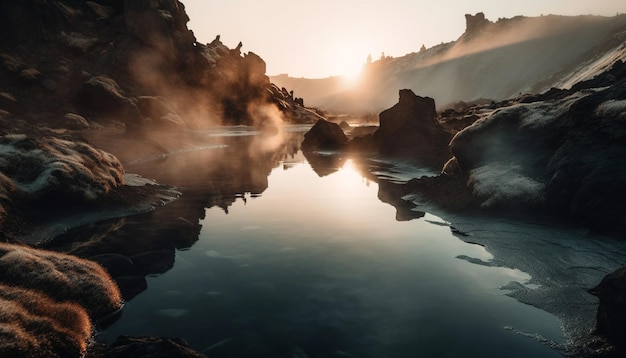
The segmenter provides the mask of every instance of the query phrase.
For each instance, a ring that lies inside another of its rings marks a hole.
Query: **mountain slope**
[[[626,35],[626,15],[611,17],[589,16],[565,16],[517,17],[490,22],[481,12],[473,16],[466,14],[466,32],[456,41],[396,58],[387,57],[366,65],[359,83],[351,88],[342,88],[339,78],[319,80],[294,79],[283,76],[271,77],[272,81],[280,86],[287,85],[307,100],[307,104],[329,110],[353,112],[367,112],[378,111],[395,103],[397,89],[408,88],[421,95],[433,97],[440,107],[458,101],[470,101],[482,98],[501,100],[525,93],[538,93],[555,86],[565,88],[579,81],[588,79],[607,69],[616,59],[626,59],[623,42]]]

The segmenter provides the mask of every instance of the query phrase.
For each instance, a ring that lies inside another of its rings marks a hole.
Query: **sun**
[[[337,44],[331,52],[332,56],[330,63],[331,67],[330,71],[332,75],[341,77],[345,85],[353,85],[357,83],[361,75],[365,61],[366,63],[367,52],[357,45],[346,41],[345,43]]]

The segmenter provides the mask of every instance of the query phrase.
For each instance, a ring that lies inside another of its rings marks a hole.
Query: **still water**
[[[98,341],[112,342],[119,335],[177,336],[184,338],[194,349],[214,357],[560,357],[560,353],[549,346],[565,343],[559,320],[542,310],[521,303],[506,295],[507,291],[500,288],[513,281],[525,284],[532,277],[516,269],[478,265],[456,257],[466,257],[487,261],[494,258],[483,246],[467,243],[454,236],[448,224],[438,217],[428,214],[410,221],[396,221],[396,209],[378,199],[379,184],[364,177],[351,159],[343,161],[321,176],[299,152],[279,159],[267,178],[267,188],[260,193],[241,193],[227,208],[214,206],[204,211],[198,240],[190,247],[176,251],[174,267],[162,274],[149,276],[147,289],[127,303],[120,319],[97,336]]]

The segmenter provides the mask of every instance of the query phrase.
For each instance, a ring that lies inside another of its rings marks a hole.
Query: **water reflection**
[[[401,199],[396,180],[379,180],[381,168],[359,158],[349,159],[328,153],[304,154],[298,151],[303,131],[284,131],[263,139],[261,134],[239,136],[228,132],[221,136],[214,133],[206,136],[208,149],[170,155],[157,162],[135,163],[126,170],[183,188],[182,198],[151,213],[93,225],[55,240],[51,246],[82,256],[95,257],[117,269],[115,277],[128,301],[121,318],[97,338],[108,343],[120,335],[182,336],[195,348],[213,357],[295,357],[520,356],[560,356],[545,345],[503,327],[539,334],[555,341],[562,340],[558,321],[545,312],[517,303],[497,288],[511,281],[526,282],[529,275],[517,270],[474,265],[471,260],[486,261],[493,257],[481,246],[468,244],[455,237],[448,226],[437,217],[413,210],[413,205]]]
[[[260,199],[233,202],[228,215],[216,208],[207,209],[199,239],[189,251],[177,252],[175,267],[160,277],[148,278],[148,290],[128,304],[120,321],[99,337],[107,342],[122,334],[181,335],[194,347],[213,357],[309,357],[344,356],[367,357],[446,356],[560,356],[540,343],[503,328],[509,326],[521,331],[537,332],[551,339],[560,340],[559,322],[545,312],[521,304],[506,296],[497,288],[511,281],[525,282],[529,276],[517,270],[479,266],[456,258],[459,254],[486,261],[492,257],[480,246],[467,244],[456,238],[438,217],[427,215],[421,220],[398,222],[393,219],[394,208],[377,200],[378,185],[360,175],[355,162],[348,161],[334,174],[320,177],[305,164],[278,166],[269,176],[269,186]]]

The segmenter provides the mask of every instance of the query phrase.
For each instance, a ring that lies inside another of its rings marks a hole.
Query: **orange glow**
[[[370,184],[370,180],[364,177],[363,176],[352,159],[348,159],[340,170],[329,176],[329,180],[333,180],[333,191],[337,192],[336,196],[339,197],[348,198],[359,197],[363,195],[363,191],[371,191]],[[355,204],[349,202],[348,206]]]
[[[346,87],[350,87],[356,84],[360,77],[367,55],[367,50],[353,41],[347,41],[345,42],[337,43],[334,48],[330,53],[332,57],[329,61],[332,67],[331,72],[333,75],[337,75],[341,77],[343,82]]]

